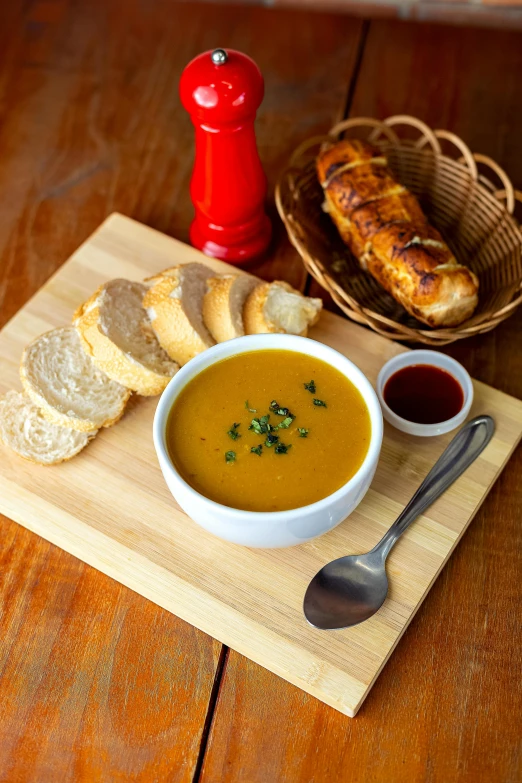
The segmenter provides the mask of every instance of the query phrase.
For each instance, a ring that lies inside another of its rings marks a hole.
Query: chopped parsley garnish
[[[326,402],[325,402],[322,400],[315,398],[314,397],[313,402],[314,406],[322,407],[326,408],[327,406]]]
[[[301,438],[306,438],[309,432],[309,430],[305,428],[298,428],[299,436]]]
[[[280,428],[286,429],[287,428],[292,424],[293,420],[294,417],[290,416],[288,416],[281,422],[277,425],[279,429]]]
[[[250,452],[259,455],[257,456],[261,456],[262,452],[262,444],[259,445],[251,448]]]
[[[316,390],[315,380],[312,380],[308,383],[304,383],[304,388],[310,392],[310,393],[315,394]]]
[[[257,412],[257,409],[250,408],[249,406],[249,402],[247,399],[245,402],[245,406],[246,410],[250,411],[251,412]]]
[[[286,454],[291,447],[291,445],[286,445],[282,443],[278,443],[275,448],[274,450],[276,454]]]
[[[266,439],[265,441],[265,445],[270,448],[271,447],[275,444],[276,444],[279,439],[279,437],[275,435],[271,434],[268,434]]]
[[[225,453],[225,459],[228,464],[233,463],[235,462],[236,458],[236,453],[233,451],[228,451],[226,452]]]
[[[269,409],[278,415],[288,417],[295,418],[294,414],[291,414],[288,408],[280,406],[276,400],[273,400],[270,404]]]
[[[231,428],[227,433],[231,439],[235,440],[241,436],[237,431],[237,430],[240,425],[240,423],[233,423],[232,427]]]
[[[249,430],[253,430],[257,434],[264,434],[269,432],[272,428],[268,421],[270,417],[268,414],[259,418],[253,418],[250,427],[249,425]]]

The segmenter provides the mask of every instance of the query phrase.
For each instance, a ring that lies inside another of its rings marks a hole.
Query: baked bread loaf
[[[440,234],[428,224],[417,200],[407,189],[395,180],[382,153],[371,145],[359,140],[342,140],[323,149],[317,158],[317,173],[325,195],[325,208],[336,225],[342,238],[365,269],[414,317],[432,327],[449,327],[458,325],[471,316],[478,303],[478,278],[470,269],[458,262]]]
[[[246,274],[214,276],[207,280],[208,289],[203,300],[203,319],[212,336],[218,343],[245,335],[243,320],[243,311],[246,299],[259,282],[256,278]]]
[[[213,276],[213,271],[201,263],[190,263],[167,269],[157,275],[146,280],[151,286],[144,296],[143,305],[147,312],[155,334],[160,344],[170,357],[182,366],[197,354],[216,343],[203,321],[203,299],[207,291],[207,280]]]
[[[179,368],[169,357],[157,341],[146,312],[141,305],[147,289],[143,284],[116,278],[99,288],[92,297],[77,310],[74,316],[74,323],[85,351],[92,359],[95,365],[113,380],[143,396],[153,396],[161,393]]]
[[[82,432],[50,422],[34,402],[24,393],[9,391],[0,399],[0,439],[3,443],[22,457],[32,462],[44,465],[53,465],[70,459],[83,449],[94,436],[94,432],[88,433]]]
[[[321,299],[306,297],[287,283],[283,281],[275,281],[271,283],[259,283],[250,294],[246,301],[243,313],[244,326],[246,334],[267,333],[285,333],[306,336],[309,327],[315,324],[319,318],[323,303]]]
[[[85,432],[95,432],[102,427],[111,426],[120,418],[131,393],[129,389],[110,379],[107,375],[97,368],[83,349],[77,332],[72,326],[53,330],[39,337],[28,346],[23,353],[20,368],[22,384],[26,392],[48,420],[56,424]]]

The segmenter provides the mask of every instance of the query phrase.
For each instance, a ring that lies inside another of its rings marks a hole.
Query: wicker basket
[[[307,140],[294,153],[276,188],[276,203],[291,240],[300,254],[307,269],[348,317],[389,338],[438,346],[491,330],[511,314],[522,301],[522,233],[513,215],[517,199],[522,202],[522,193],[515,191],[505,172],[493,161],[485,156],[472,154],[460,138],[446,131],[434,131],[417,119],[409,116],[393,116],[382,122],[366,118],[354,118],[335,125],[328,135]],[[368,274],[361,270],[358,262],[341,240],[331,219],[322,210],[323,193],[316,176],[315,161],[320,145],[326,140],[339,138],[342,134],[364,138],[382,149],[396,178],[416,195],[431,223],[441,232],[459,261],[469,266],[480,277],[479,304],[472,318],[455,328],[430,329],[411,316]],[[501,190],[479,171],[488,166],[501,184]],[[442,146],[458,150],[458,160],[442,153]],[[401,127],[401,138],[396,131],[397,125]]]

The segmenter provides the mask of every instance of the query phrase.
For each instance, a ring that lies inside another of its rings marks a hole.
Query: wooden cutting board
[[[387,560],[391,593],[378,615],[354,629],[320,633],[305,622],[301,609],[304,590],[315,572],[333,557],[370,550],[393,521],[444,448],[452,435],[417,440],[386,425],[381,459],[372,487],[358,509],[336,529],[313,542],[285,550],[253,550],[225,543],[204,532],[181,511],[166,488],[154,453],[151,431],[156,399],[133,398],[123,419],[113,429],[105,430],[73,461],[52,468],[29,464],[0,445],[0,511],[23,525],[347,715],[354,716],[393,649],[516,446],[522,434],[522,402],[475,381],[475,401],[471,414],[488,413],[496,419],[496,437],[473,466],[401,539]],[[5,327],[0,334],[0,392],[19,387],[18,360],[26,343],[46,330],[69,322],[74,309],[102,282],[117,276],[139,279],[177,263],[200,260],[221,272],[231,271],[227,265],[203,257],[198,251],[118,214],[112,215]],[[354,361],[374,383],[382,363],[405,349],[340,317],[325,312],[310,336],[332,346]]]

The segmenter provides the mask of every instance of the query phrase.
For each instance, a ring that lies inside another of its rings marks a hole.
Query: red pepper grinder
[[[181,100],[195,127],[196,155],[190,190],[196,215],[190,229],[190,242],[208,255],[240,265],[260,255],[267,249],[271,235],[271,224],[264,210],[264,201],[266,194],[266,181],[257,150],[254,127],[255,115],[264,95],[264,83],[260,70],[253,60],[239,51],[218,49],[200,54],[188,64],[181,77],[180,86]]]

